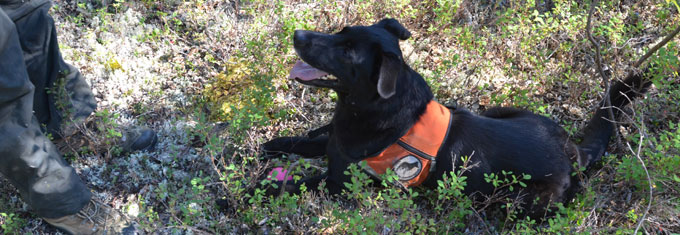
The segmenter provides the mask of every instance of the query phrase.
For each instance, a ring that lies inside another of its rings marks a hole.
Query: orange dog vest
[[[381,152],[364,160],[369,168],[365,168],[372,175],[384,174],[389,167],[399,176],[399,182],[405,187],[417,186],[423,183],[431,171],[435,170],[436,157],[441,145],[448,134],[451,122],[451,113],[449,109],[433,100],[428,103],[428,104],[425,112],[415,124],[410,128],[406,134],[397,140],[397,142],[389,146]]]

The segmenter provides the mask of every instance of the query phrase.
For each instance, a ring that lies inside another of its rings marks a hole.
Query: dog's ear
[[[379,94],[382,98],[387,99],[394,95],[396,92],[396,81],[402,68],[401,67],[402,62],[397,55],[389,53],[383,53],[382,57],[382,61],[377,85],[377,90]]]
[[[381,42],[382,55],[382,59],[378,81],[377,90],[380,96],[385,99],[392,97],[396,92],[396,83],[403,66],[403,61],[401,52],[397,40],[392,41],[386,38]],[[396,20],[391,18],[380,20],[376,25],[383,28],[395,36],[399,39],[404,40],[410,38],[411,34],[407,29]]]
[[[392,18],[386,18],[377,23],[377,25],[384,28],[389,32],[393,34],[399,38],[401,40],[405,40],[409,38],[410,38],[411,34],[407,29],[396,20]]]

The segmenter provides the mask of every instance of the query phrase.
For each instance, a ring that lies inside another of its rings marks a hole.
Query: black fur
[[[335,34],[325,34],[307,31],[296,31],[294,37],[295,50],[303,60],[314,67],[334,75],[338,80],[325,80],[297,81],[314,86],[332,88],[339,93],[333,118],[330,124],[312,132],[309,137],[280,137],[262,145],[268,155],[282,152],[299,154],[305,157],[328,156],[328,171],[322,175],[289,184],[286,190],[295,193],[299,192],[299,186],[304,183],[308,189],[315,190],[321,180],[325,180],[328,191],[334,194],[341,193],[349,177],[343,174],[349,164],[357,162],[391,145],[400,137],[420,118],[433,95],[423,78],[404,62],[398,43],[399,39],[406,40],[411,34],[395,19],[385,19],[374,25],[347,27]],[[576,179],[572,175],[574,162],[580,167],[589,166],[603,155],[613,131],[613,125],[602,117],[608,117],[606,109],[598,109],[586,128],[583,141],[579,146],[570,141],[566,132],[552,120],[527,111],[513,108],[491,108],[480,116],[463,109],[455,109],[452,113],[452,128],[437,156],[436,170],[423,185],[432,188],[443,175],[462,165],[461,156],[469,156],[474,167],[463,174],[468,177],[465,192],[469,195],[478,194],[487,195],[493,192],[493,186],[485,181],[484,174],[511,171],[516,174],[528,174],[532,176],[527,183],[525,208],[529,215],[536,217],[542,216],[549,202],[567,202],[577,187]],[[622,83],[616,83],[611,90],[612,104],[618,108],[629,102],[622,93],[632,99],[637,95],[634,91],[646,88],[649,84],[638,74],[632,74]]]

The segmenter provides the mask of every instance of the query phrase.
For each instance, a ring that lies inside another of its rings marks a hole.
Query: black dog
[[[288,183],[285,190],[297,194],[302,183],[313,190],[325,179],[327,191],[333,194],[340,193],[350,178],[343,173],[349,165],[375,156],[401,140],[424,115],[433,99],[433,95],[423,78],[404,63],[398,41],[408,39],[411,34],[395,19],[385,19],[374,25],[346,27],[336,34],[326,34],[308,31],[295,31],[294,46],[297,53],[305,63],[299,61],[291,72],[291,77],[303,84],[334,89],[338,95],[335,112],[331,123],[317,130],[309,137],[283,137],[272,140],[262,145],[269,157],[274,157],[282,153],[293,153],[306,157],[328,156],[328,171],[321,175]],[[566,132],[550,119],[527,111],[513,108],[491,108],[481,115],[476,115],[462,108],[451,109],[448,121],[448,129],[437,151],[426,159],[428,154],[420,155],[402,164],[400,157],[394,160],[391,165],[397,173],[405,166],[405,175],[426,173],[422,181],[414,184],[407,178],[402,181],[405,186],[423,185],[427,187],[434,187],[444,174],[450,172],[463,165],[461,158],[467,156],[474,167],[463,174],[467,177],[467,186],[464,191],[469,195],[477,193],[488,196],[495,188],[485,181],[485,174],[512,171],[515,175],[527,174],[532,177],[525,182],[528,186],[523,189],[526,212],[533,217],[541,217],[549,203],[566,202],[571,198],[578,184],[574,167],[588,167],[599,160],[604,153],[613,130],[612,120],[620,114],[620,109],[649,85],[639,74],[631,74],[625,81],[614,84],[610,90],[613,118],[609,118],[609,109],[598,109],[585,128],[583,141],[578,145],[570,141]],[[319,79],[327,74],[335,76],[337,80]],[[414,154],[420,151],[409,149]]]

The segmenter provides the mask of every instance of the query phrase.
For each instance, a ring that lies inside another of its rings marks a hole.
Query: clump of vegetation
[[[25,226],[26,226],[26,220],[23,218],[18,216],[14,213],[10,213],[0,212],[0,227],[4,232],[9,233],[17,233],[22,230],[20,229]]]
[[[256,101],[252,104],[259,107],[265,106],[259,103],[254,98],[246,96],[247,91],[259,91],[259,87],[255,87],[255,83],[253,79],[254,74],[248,62],[244,60],[229,59],[231,60],[226,62],[226,71],[218,73],[209,84],[204,87],[203,96],[210,105],[210,109],[213,113],[213,120],[224,121],[233,119],[235,115],[235,110],[240,110],[244,108],[244,103]]]

